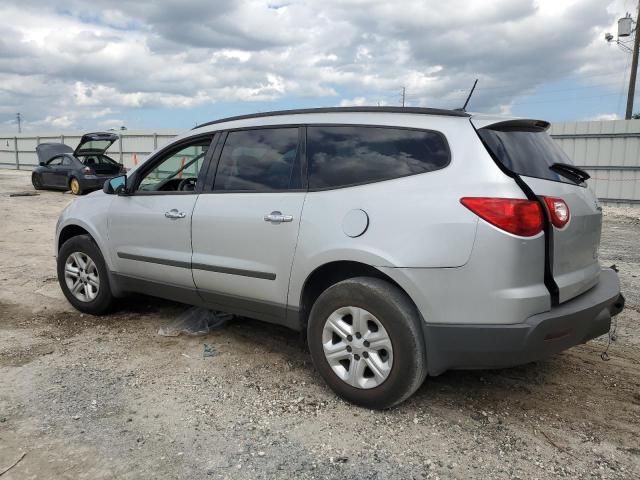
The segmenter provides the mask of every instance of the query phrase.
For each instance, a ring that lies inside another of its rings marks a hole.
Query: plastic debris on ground
[[[38,196],[41,194],[34,192],[17,192],[9,194],[9,197],[21,197],[34,196]]]
[[[191,307],[180,315],[174,320],[159,329],[158,335],[162,336],[173,337],[183,334],[193,336],[205,335],[214,330],[223,328],[233,315],[223,312],[210,310],[199,307]]]
[[[215,347],[204,342],[203,347],[203,357],[213,357],[218,355],[218,353],[215,348]]]

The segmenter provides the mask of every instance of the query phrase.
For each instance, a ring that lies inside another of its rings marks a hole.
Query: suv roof
[[[229,117],[216,120],[197,125],[193,128],[196,129],[215,124],[238,120],[275,116],[317,113],[363,112],[388,113],[403,113],[433,115],[463,117],[470,117],[469,113],[459,110],[452,110],[431,108],[411,107],[399,107],[385,106],[381,107],[373,106],[353,106],[349,107],[336,107],[297,109],[274,111]]]

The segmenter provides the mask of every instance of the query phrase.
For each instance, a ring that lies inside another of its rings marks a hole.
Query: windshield
[[[483,128],[477,131],[490,151],[501,164],[509,170],[520,175],[567,183],[577,183],[549,168],[556,163],[574,164],[548,134],[545,130],[533,128],[529,129],[523,128],[509,128],[499,129]]]

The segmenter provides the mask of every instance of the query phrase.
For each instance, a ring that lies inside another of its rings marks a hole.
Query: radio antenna
[[[466,111],[466,108],[473,94],[475,89],[478,82],[478,79],[476,78],[473,85],[471,90],[463,106],[460,110],[462,111]]]

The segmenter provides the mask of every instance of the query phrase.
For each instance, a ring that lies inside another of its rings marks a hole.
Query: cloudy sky
[[[136,0],[65,0],[0,0],[0,131],[16,131],[15,114],[21,112],[25,131],[105,129],[125,125],[129,128],[190,128],[196,123],[231,115],[276,109],[344,105],[399,105],[403,85],[408,106],[460,107],[475,77],[480,81],[469,109],[543,118],[554,121],[613,118],[624,114],[630,55],[603,40],[605,31],[616,33],[616,19],[635,8],[635,0],[205,0],[171,0],[147,2]]]

